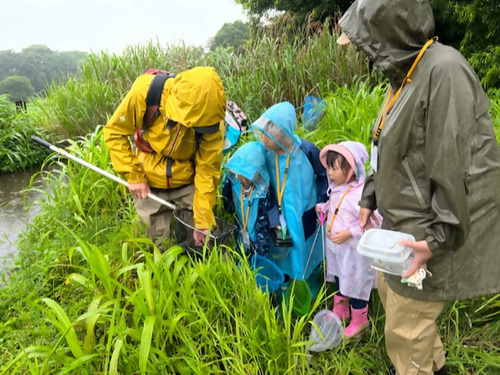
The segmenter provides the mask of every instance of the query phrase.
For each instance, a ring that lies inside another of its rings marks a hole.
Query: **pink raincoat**
[[[330,181],[328,191],[329,201],[324,204],[323,211],[328,214],[325,224],[326,228],[331,227],[331,234],[327,235],[329,230],[325,230],[325,239],[327,266],[327,281],[334,281],[334,276],[338,276],[340,293],[347,297],[368,301],[371,291],[376,285],[376,271],[370,267],[370,260],[358,253],[356,249],[362,233],[358,223],[359,205],[365,179],[365,171],[364,166],[368,156],[364,145],[358,142],[348,141],[333,145],[328,145],[321,150],[320,159],[323,165],[327,169],[326,158],[328,151],[336,151],[345,157],[351,166],[356,177],[352,182],[336,186]],[[334,236],[336,231],[349,229],[353,237],[339,245],[333,243],[330,238]],[[338,206],[338,213],[333,221],[334,213]],[[382,221],[377,211],[376,216]],[[343,195],[345,197],[340,204]]]

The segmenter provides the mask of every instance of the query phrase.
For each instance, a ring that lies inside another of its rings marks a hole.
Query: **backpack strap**
[[[159,70],[152,70],[150,69],[144,73],[154,75],[149,87],[146,99],[146,110],[143,119],[142,129],[137,129],[134,135],[134,142],[138,149],[144,152],[150,153],[154,153],[154,151],[148,142],[143,139],[144,134],[151,126],[156,118],[160,115],[159,106],[164,85],[167,79],[175,77],[175,74],[169,73]]]
[[[159,106],[161,99],[163,88],[165,83],[167,79],[175,77],[175,74],[165,73],[158,73],[160,74],[155,74],[153,79],[150,84],[147,95],[146,102],[146,109],[145,114],[143,120],[142,132],[144,132],[151,126],[154,121],[160,114],[159,110]]]

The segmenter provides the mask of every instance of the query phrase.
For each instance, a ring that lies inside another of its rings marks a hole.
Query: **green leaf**
[[[75,358],[79,358],[83,356],[83,352],[81,347],[80,347],[76,333],[68,317],[62,308],[58,303],[53,300],[49,298],[43,298],[42,301],[47,304],[54,315],[54,319],[51,320],[54,325],[56,326],[66,339],[68,345]]]
[[[146,374],[148,359],[151,347],[151,342],[154,325],[156,319],[155,315],[146,317],[141,338],[139,357],[139,366],[141,374],[144,375]]]

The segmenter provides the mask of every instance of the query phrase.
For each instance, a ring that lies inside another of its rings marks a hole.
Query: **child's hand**
[[[337,244],[341,244],[352,238],[352,234],[350,231],[350,230],[345,229],[347,230],[342,230],[335,232],[335,233],[331,238],[333,243]]]
[[[315,209],[317,213],[321,213],[323,208],[323,204],[321,203],[319,203],[315,205]]]

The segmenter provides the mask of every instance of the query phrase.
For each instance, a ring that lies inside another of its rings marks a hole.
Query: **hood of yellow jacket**
[[[199,128],[217,125],[224,119],[226,107],[226,96],[223,84],[216,70],[212,67],[197,67],[178,73],[172,83],[168,82],[165,109],[165,115],[167,118],[177,122],[187,127]]]

